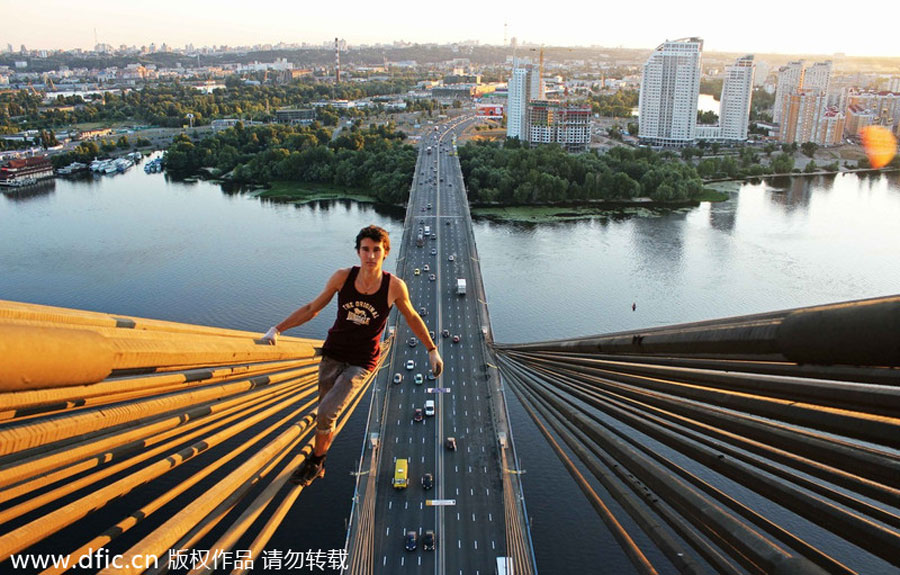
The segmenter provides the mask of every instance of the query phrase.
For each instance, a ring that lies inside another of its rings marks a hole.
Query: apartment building
[[[639,137],[643,143],[656,146],[690,146],[695,139],[697,107],[701,69],[702,39],[693,37],[664,42],[657,47],[644,65],[639,100]]]
[[[527,104],[531,99],[541,99],[540,80],[538,71],[530,64],[515,63],[508,84],[507,123],[507,138],[518,138],[522,140],[526,140],[526,122]]]
[[[531,144],[544,144],[555,143],[560,145],[569,152],[576,153],[587,151],[590,145],[592,121],[591,116],[591,108],[587,106],[576,106],[568,105],[563,102],[551,100],[532,100],[527,107],[527,135],[526,140]]]
[[[789,97],[795,91],[802,87],[804,68],[803,70],[804,60],[798,60],[792,61],[778,69],[776,86],[775,101],[773,107],[773,121],[776,123],[781,123],[785,98]]]
[[[747,55],[740,58],[732,65],[725,68],[725,75],[720,100],[720,113],[719,124],[721,128],[720,135],[721,140],[742,141],[747,139],[751,101],[752,95],[755,69],[753,55]]]

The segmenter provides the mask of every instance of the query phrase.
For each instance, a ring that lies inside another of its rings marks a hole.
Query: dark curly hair
[[[356,251],[358,252],[360,248],[362,239],[367,238],[371,239],[376,242],[381,242],[386,256],[390,251],[390,238],[388,232],[382,228],[374,225],[370,225],[361,229],[356,238],[355,247]]]

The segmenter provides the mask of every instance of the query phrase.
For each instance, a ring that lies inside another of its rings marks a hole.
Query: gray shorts
[[[321,432],[333,431],[336,420],[362,386],[371,372],[362,367],[342,362],[323,356],[320,362],[318,372],[318,389],[319,397],[318,401],[317,430]]]

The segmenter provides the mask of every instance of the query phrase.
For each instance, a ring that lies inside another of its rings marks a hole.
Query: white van
[[[435,404],[434,400],[426,400],[424,407],[424,412],[426,416],[434,416],[435,412]]]

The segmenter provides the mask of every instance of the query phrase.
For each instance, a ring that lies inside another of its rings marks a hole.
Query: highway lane
[[[377,386],[383,391],[384,407],[380,414],[379,463],[374,473],[369,469],[367,481],[376,481],[375,573],[426,573],[493,574],[496,556],[505,555],[506,544],[497,437],[490,412],[485,353],[478,294],[473,281],[474,249],[461,174],[453,146],[454,128],[441,127],[423,139],[407,214],[402,260],[398,260],[397,272],[406,280],[414,307],[424,309],[423,320],[433,332],[445,363],[445,373],[435,381],[428,381],[427,353],[421,344],[408,345],[412,335],[406,323],[392,318],[397,343],[388,367],[380,374]],[[391,487],[396,459],[409,459],[409,485],[405,490]],[[435,415],[414,423],[413,412],[431,398],[436,404]],[[422,550],[421,537],[428,529],[436,532],[437,546],[434,552]],[[417,550],[404,551],[404,534],[414,530],[420,539]],[[435,487],[426,491],[420,483],[425,472],[435,475]],[[456,294],[457,278],[467,278],[467,294]],[[453,506],[427,506],[426,500],[453,500]],[[452,452],[444,446],[448,435],[456,438],[458,449]],[[400,384],[389,383],[397,372],[403,377]],[[419,229],[423,230],[422,246],[416,245]],[[415,374],[422,374],[423,384],[414,383]],[[441,337],[444,329],[450,337]],[[412,369],[405,368],[411,359]]]

